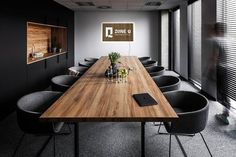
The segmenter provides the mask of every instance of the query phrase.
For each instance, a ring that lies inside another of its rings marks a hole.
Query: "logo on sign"
[[[113,38],[113,27],[106,27],[105,37],[106,36],[108,38]]]

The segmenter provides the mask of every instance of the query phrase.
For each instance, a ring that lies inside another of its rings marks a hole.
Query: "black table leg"
[[[79,123],[77,123],[79,122],[75,123],[74,128],[74,137],[75,135],[74,142],[74,157],[79,157]]]
[[[145,157],[145,122],[141,122],[141,157]]]

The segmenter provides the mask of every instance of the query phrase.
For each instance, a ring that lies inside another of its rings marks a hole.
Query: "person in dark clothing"
[[[216,71],[217,77],[216,75],[217,89],[217,101],[223,104],[226,108],[223,109],[223,112],[215,115],[218,120],[228,125],[229,123],[228,116],[229,118],[229,111],[230,105],[227,100],[225,93],[227,93],[227,89],[228,89],[226,80],[225,75],[227,71],[227,66],[225,65],[226,57],[226,53],[227,53],[225,48],[227,43],[227,38],[225,37],[226,31],[226,24],[224,23],[216,23],[214,27],[215,34],[214,41],[214,49],[216,56]]]

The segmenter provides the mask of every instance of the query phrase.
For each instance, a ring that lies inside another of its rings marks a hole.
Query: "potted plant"
[[[113,52],[109,53],[108,57],[109,55],[109,60],[110,60],[113,71],[115,74],[117,71],[117,67],[116,63],[117,63],[119,58],[121,57],[119,53],[117,52]]]

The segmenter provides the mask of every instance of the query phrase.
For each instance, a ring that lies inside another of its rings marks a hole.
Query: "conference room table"
[[[145,68],[136,56],[122,56],[119,61],[118,67],[129,67],[130,70],[126,81],[120,82],[114,80],[112,81],[105,77],[105,72],[110,64],[109,57],[103,56],[91,67],[50,107],[44,112],[40,118],[41,120],[54,122],[58,121],[71,122],[75,123],[74,131],[75,135],[75,157],[79,156],[79,122],[141,122],[141,156],[145,157],[145,122],[169,122],[177,119],[178,117],[173,109],[162,93],[148,73]],[[157,105],[140,107],[133,97],[133,94],[137,94],[139,93],[148,93],[157,101]]]

